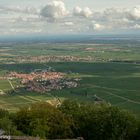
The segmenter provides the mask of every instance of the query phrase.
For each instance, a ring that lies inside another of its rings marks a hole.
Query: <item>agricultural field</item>
[[[6,91],[6,90],[10,90],[11,88],[11,87],[8,81],[6,80],[0,80],[0,89]]]
[[[0,63],[6,63],[10,64],[13,63],[17,63],[44,62],[70,62],[68,61],[73,62],[73,61],[78,62],[98,62],[119,61],[127,61],[136,62],[140,60],[140,56],[139,53],[140,51],[139,42],[135,41],[136,42],[129,40],[126,42],[122,41],[118,41],[118,42],[110,40],[111,41],[96,41],[93,43],[37,43],[33,43],[25,44],[27,43],[19,44],[14,44],[10,45],[8,44],[0,45]]]
[[[16,112],[19,108],[33,103],[42,101],[54,103],[54,104],[58,102],[58,98],[61,102],[62,101],[68,98],[77,100],[83,102],[94,102],[94,96],[99,97],[103,101],[108,103],[128,110],[140,117],[140,55],[140,51],[139,42],[134,43],[133,41],[127,42],[108,41],[106,42],[84,43],[83,44],[77,43],[70,44],[66,43],[46,43],[14,44],[10,45],[8,44],[0,45],[0,78],[6,76],[10,72],[26,73],[30,73],[37,69],[46,69],[46,67],[52,67],[55,71],[60,72],[66,73],[66,77],[71,78],[77,78],[82,79],[78,83],[78,87],[66,89],[66,88],[59,90],[53,90],[42,94],[42,93],[33,92],[25,90],[18,79],[0,79],[0,107],[7,109],[12,112]],[[17,91],[15,87],[21,87]]]
[[[67,72],[68,70],[71,74],[67,76],[81,78],[80,84],[77,88],[58,90],[60,91],[52,91],[49,93],[43,94],[35,93],[31,93],[26,91],[22,91],[22,90],[15,93],[14,92],[10,94],[2,95],[0,96],[1,102],[1,106],[5,108],[7,108],[11,110],[15,110],[19,107],[26,105],[33,102],[42,101],[52,100],[53,98],[58,97],[63,100],[63,99],[70,98],[75,99],[80,101],[93,102],[94,102],[93,96],[96,95],[105,101],[112,104],[129,110],[133,112],[138,115],[139,115],[140,109],[140,85],[139,87],[140,79],[140,65],[136,64],[118,63],[110,63],[112,62],[104,63],[91,63],[81,62],[82,63],[71,62],[67,63],[61,62],[57,63],[35,64],[17,64],[1,65],[0,67],[6,68],[6,67],[10,68],[8,70],[22,71],[22,72],[27,70],[28,67],[29,71],[33,68],[44,68],[48,65],[54,68],[58,71],[63,72]]]

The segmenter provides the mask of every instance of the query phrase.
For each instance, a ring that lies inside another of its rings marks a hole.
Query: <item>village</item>
[[[28,74],[23,73],[11,72],[8,74],[7,78],[10,80],[16,79],[20,79],[21,86],[22,85],[23,85],[25,89],[29,91],[33,91],[41,93],[44,93],[53,90],[60,90],[64,88],[74,88],[78,86],[78,81],[81,79],[75,78],[67,78],[65,73],[58,72],[52,71],[48,71],[40,70],[38,71],[34,71]]]
[[[70,56],[69,55],[63,56],[64,55],[60,56],[52,56],[54,55],[49,56],[45,56],[41,55],[43,56],[17,56],[11,59],[9,56],[9,58],[5,58],[6,62],[6,63],[10,64],[13,63],[11,64],[16,63],[33,63],[40,62],[38,63],[53,62],[74,62],[72,61],[76,62],[80,62],[82,61],[84,62],[88,62],[92,61],[92,58],[90,56],[88,57]]]

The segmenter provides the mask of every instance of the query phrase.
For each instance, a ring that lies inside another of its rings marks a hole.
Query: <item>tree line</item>
[[[21,108],[18,112],[14,113],[10,113],[6,110],[0,109],[0,129],[4,130],[6,134],[11,135],[21,136],[23,135],[39,137],[43,138],[56,139],[82,137],[86,140],[138,140],[140,137],[140,124],[139,120],[134,115],[129,112],[119,108],[106,104],[102,104],[80,103],[76,101],[66,100],[58,107],[55,107],[45,102],[42,102],[30,105],[26,107]]]

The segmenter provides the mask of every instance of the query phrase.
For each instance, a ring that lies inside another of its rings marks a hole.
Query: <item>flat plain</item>
[[[1,45],[0,50],[0,63],[0,77],[3,77],[7,75],[7,73],[14,71],[21,73],[29,73],[37,69],[44,69],[49,66],[57,71],[67,73],[67,77],[72,77],[81,79],[78,84],[78,87],[74,88],[65,89],[59,90],[53,90],[49,92],[43,94],[35,92],[31,92],[27,91],[22,88],[18,90],[14,90],[13,87],[22,86],[18,80],[14,80],[0,79],[0,107],[7,109],[13,112],[17,111],[19,108],[27,105],[34,102],[46,101],[57,100],[58,97],[62,101],[68,98],[77,100],[83,102],[94,102],[94,97],[96,96],[100,98],[104,101],[116,106],[126,109],[132,112],[138,116],[140,116],[140,51],[140,43],[132,41],[128,42],[115,43],[110,41],[110,43],[101,42],[97,42],[94,44],[83,44],[75,43],[71,44],[61,43],[57,44],[39,43],[35,44],[33,43],[27,44],[23,44]],[[27,60],[26,57],[30,58],[31,61]],[[40,55],[41,56],[41,63],[40,60]],[[42,60],[45,58],[45,61]],[[13,88],[11,85],[12,82]]]

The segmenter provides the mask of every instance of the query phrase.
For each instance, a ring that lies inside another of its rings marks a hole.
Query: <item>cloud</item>
[[[57,1],[52,1],[43,7],[39,7],[39,6],[35,8],[31,6],[11,6],[13,5],[7,6],[0,6],[0,28],[1,34],[5,32],[6,33],[8,34],[8,32],[12,34],[15,32],[16,33],[40,32],[43,33],[67,33],[71,32],[76,33],[83,33],[102,32],[103,31],[107,32],[128,30],[140,30],[140,6],[136,6],[128,9],[129,8],[108,8],[104,10],[100,11],[94,11],[94,9],[90,9],[89,7],[85,7],[83,8],[76,6],[76,7],[69,10],[66,7],[64,2],[55,0]],[[58,21],[56,22],[53,21]]]
[[[102,13],[102,17],[105,21],[105,19],[109,21],[117,20],[128,21],[135,21],[140,20],[140,6],[136,6],[130,9],[122,8],[111,8],[104,10],[103,15]]]
[[[140,23],[140,7],[138,6],[132,8],[131,9],[123,8],[108,8],[101,12],[94,12],[93,20],[98,23],[96,27],[96,22],[95,25],[93,23],[93,27],[98,29],[102,28],[103,29],[102,27],[98,26],[98,24],[103,25],[104,25],[104,29],[109,30],[107,31],[112,30],[121,30],[125,29],[129,30],[133,28],[133,30],[135,25],[139,25]]]
[[[129,19],[134,20],[140,20],[140,6],[136,6],[127,12],[129,12]]]
[[[83,17],[87,18],[92,16],[93,13],[92,13],[91,9],[87,7],[83,8],[83,9],[77,6],[77,8],[76,6],[73,10],[73,15],[76,16]]]
[[[102,31],[106,29],[109,29],[109,27],[105,25],[102,23],[102,24],[95,21],[92,21],[88,24],[90,25],[86,27],[89,32],[98,31],[96,32],[101,31]]]
[[[75,24],[72,22],[64,22],[64,25],[69,26],[73,26]]]
[[[133,26],[133,29],[140,29],[140,24],[137,24]]]
[[[10,12],[19,13],[32,14],[38,14],[39,10],[33,7],[28,7],[14,6],[0,6],[0,10],[1,12],[5,12],[9,13]]]
[[[126,18],[127,17],[127,13],[126,9],[116,8],[107,8],[109,9],[105,9],[102,14],[102,18],[101,16],[102,20],[111,21],[115,21]]]
[[[21,33],[21,32],[26,33],[39,33],[43,31],[40,29],[36,29],[32,28],[34,29],[30,28],[30,29],[23,28],[17,29],[19,28],[11,28],[10,31],[12,34]]]
[[[65,6],[65,4],[61,1],[54,1],[48,4],[42,9],[40,14],[41,14],[42,17],[49,18],[55,20],[56,19],[63,18],[68,15],[69,12],[68,11]]]
[[[106,28],[102,25],[97,23],[94,23],[93,26],[93,30],[100,31]]]

